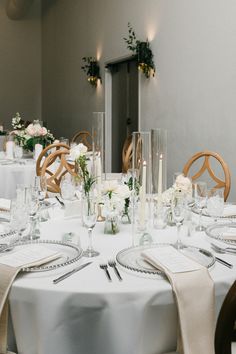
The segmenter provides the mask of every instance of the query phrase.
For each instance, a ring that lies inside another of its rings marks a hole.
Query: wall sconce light
[[[137,60],[138,68],[138,69],[142,71],[146,77],[147,78],[151,77],[150,76],[150,75],[155,76],[155,64],[153,58],[154,57],[148,40],[144,41],[141,41],[136,39],[136,35],[133,29],[130,24],[129,22],[128,25],[128,34],[129,32],[128,38],[124,38],[125,41],[127,45],[127,48],[132,51]]]
[[[84,63],[84,64],[81,68],[86,74],[88,78],[88,82],[93,86],[96,87],[99,79],[101,81],[100,73],[100,69],[98,63],[96,59],[92,57],[83,57],[82,59]]]

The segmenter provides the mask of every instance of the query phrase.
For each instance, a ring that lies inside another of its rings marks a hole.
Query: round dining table
[[[108,281],[104,270],[100,268],[100,263],[105,263],[115,258],[118,252],[132,246],[132,226],[120,224],[120,232],[115,235],[104,234],[104,223],[98,221],[93,231],[94,246],[100,253],[99,257],[89,258],[82,257],[78,262],[59,269],[41,272],[20,273],[12,286],[9,297],[12,326],[11,339],[15,338],[17,353],[23,354],[161,354],[176,349],[177,335],[177,309],[171,286],[167,279],[161,275],[150,275],[126,269],[118,264],[118,268],[123,280],[120,281],[111,267],[108,268],[113,281]],[[88,243],[87,229],[83,227],[79,215],[75,217],[64,217],[60,216],[41,223],[41,239],[54,240],[63,240],[66,234],[71,233],[73,242],[85,249]],[[225,296],[235,279],[236,256],[224,253],[221,258],[233,264],[234,268],[230,269],[219,263],[215,263],[209,270],[215,285],[216,318]],[[162,230],[152,229],[153,242],[157,243],[176,242],[176,227],[168,227]],[[202,231],[189,236],[182,236],[183,243],[210,250],[210,240]],[[54,279],[79,265],[89,261],[93,261],[90,265],[70,276],[57,284],[52,283]],[[196,305],[193,301],[192,306]]]
[[[16,197],[16,185],[24,185],[28,187],[34,183],[34,178],[36,175],[36,164],[34,158],[25,159],[13,160],[2,158],[0,158],[0,198],[12,199]]]

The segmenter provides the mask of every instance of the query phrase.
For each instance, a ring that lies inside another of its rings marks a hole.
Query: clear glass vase
[[[112,211],[106,215],[106,218],[104,226],[104,233],[107,234],[113,234],[113,235],[118,233],[119,231],[119,217],[117,212],[116,211]]]

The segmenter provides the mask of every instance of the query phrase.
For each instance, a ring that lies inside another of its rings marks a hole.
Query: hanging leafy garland
[[[100,73],[100,69],[98,63],[96,59],[92,57],[83,57],[82,59],[84,63],[84,64],[81,68],[86,74],[88,76],[88,80],[92,86],[97,86],[97,81],[100,80],[101,80]]]
[[[153,58],[154,56],[150,47],[150,44],[148,40],[144,41],[141,41],[136,38],[136,35],[130,23],[128,23],[128,36],[127,38],[123,38],[126,43],[129,50],[133,52],[133,54],[137,59],[138,64],[138,68],[143,72],[147,79],[148,78],[149,78],[151,74],[155,77],[155,64]]]

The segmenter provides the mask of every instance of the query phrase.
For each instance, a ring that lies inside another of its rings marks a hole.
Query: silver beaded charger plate
[[[208,226],[205,231],[207,235],[208,236],[215,239],[223,242],[228,244],[232,244],[236,246],[236,223],[230,222],[226,223],[216,223]],[[224,238],[224,234],[227,234],[231,236],[235,236],[235,239],[233,240],[226,239]]]
[[[236,214],[230,214],[232,215],[227,215],[217,216],[216,218],[219,219],[234,219],[236,218]],[[214,218],[213,216],[209,215],[208,211],[207,213],[207,208],[203,208],[202,216],[207,217],[208,217]],[[194,204],[191,209],[193,213],[200,215],[200,211]]]
[[[123,267],[127,269],[132,271],[146,274],[157,275],[163,275],[163,272],[153,266],[144,259],[141,254],[145,250],[160,247],[169,246],[172,244],[164,243],[157,243],[151,245],[132,247],[122,250],[117,254],[116,259],[119,264]],[[183,247],[179,251],[190,258],[194,260],[205,267],[210,268],[215,262],[215,258],[212,253],[204,249],[198,248],[196,247],[183,245]]]
[[[34,245],[32,246],[39,245],[44,246],[56,252],[60,253],[60,257],[52,261],[43,264],[39,266],[26,267],[22,268],[22,272],[38,272],[54,270],[58,268],[63,267],[78,261],[82,256],[83,252],[81,248],[77,245],[70,243],[60,241],[48,240],[37,240],[33,241],[24,241],[15,243],[11,245],[11,249],[8,253],[14,254],[14,251],[23,248],[27,245],[27,246]],[[4,255],[4,248],[1,248],[0,261],[1,259],[1,255]],[[10,246],[5,246],[5,250],[6,252]]]

